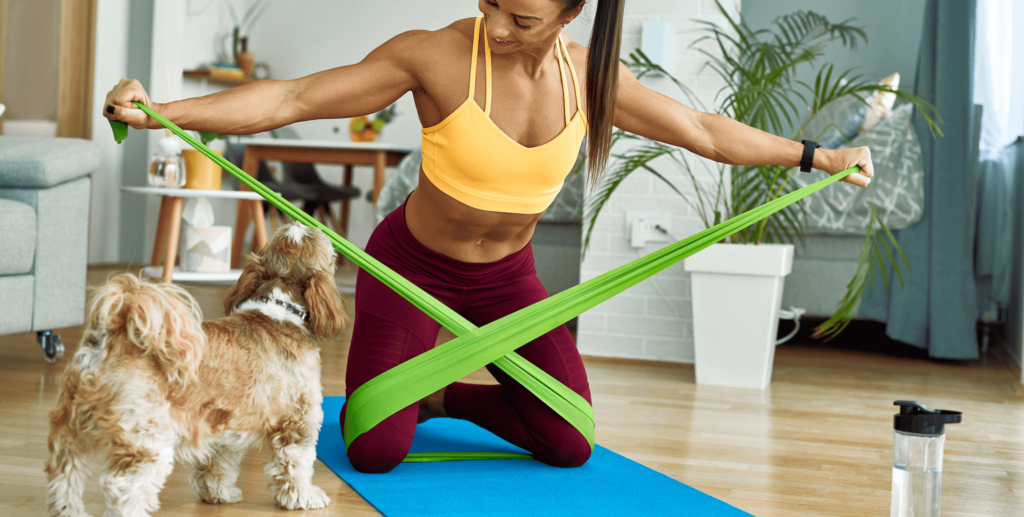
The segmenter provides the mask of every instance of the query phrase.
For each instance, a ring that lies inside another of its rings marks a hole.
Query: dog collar
[[[274,298],[267,296],[263,296],[252,300],[264,303],[273,303],[282,307],[287,311],[304,321],[306,320],[307,312],[305,308],[297,304]]]

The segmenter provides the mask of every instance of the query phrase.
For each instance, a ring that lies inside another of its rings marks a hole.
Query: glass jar
[[[155,187],[180,188],[186,184],[186,169],[184,160],[181,154],[181,147],[177,140],[170,136],[161,139],[159,143],[160,151],[153,155],[150,161],[148,171],[148,184]]]

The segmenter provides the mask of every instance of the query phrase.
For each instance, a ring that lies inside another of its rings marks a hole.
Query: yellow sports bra
[[[479,34],[482,16],[475,22],[472,60],[468,98],[452,113],[438,124],[422,130],[422,167],[429,180],[440,190],[471,207],[487,211],[532,214],[544,211],[556,197],[576,160],[580,146],[587,130],[587,124],[581,109],[578,79],[560,34],[556,46],[564,100],[566,128],[551,141],[536,147],[524,147],[501,131],[489,118],[491,93],[491,57],[485,29],[485,106],[482,111],[474,99]],[[568,61],[576,97],[577,113],[570,119],[568,93],[562,56]]]

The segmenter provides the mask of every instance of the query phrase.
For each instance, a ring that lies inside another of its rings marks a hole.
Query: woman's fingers
[[[142,129],[148,126],[149,117],[133,103],[137,101],[147,106],[152,106],[141,84],[135,80],[122,79],[106,96],[105,103],[102,114],[106,119],[121,121],[136,129]]]
[[[861,147],[843,150],[842,158],[839,164],[844,166],[840,169],[830,174],[834,174],[855,166],[860,169],[856,172],[852,173],[840,181],[852,184],[859,187],[867,187],[870,183],[874,175],[873,164],[870,155],[870,149],[867,147]]]
[[[856,173],[852,173],[845,178],[839,181],[847,182],[854,185],[860,187],[867,187],[870,183],[871,179],[865,176],[858,172],[854,172]]]
[[[104,110],[104,117],[109,119],[123,122],[136,129],[145,129],[148,118],[148,115],[140,109],[136,107],[131,108],[120,106],[115,106],[109,103]]]

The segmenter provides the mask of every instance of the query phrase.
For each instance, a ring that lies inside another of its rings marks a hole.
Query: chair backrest
[[[323,183],[317,173],[313,164],[306,163],[282,162],[283,174],[283,179],[285,183],[312,184],[317,185]],[[301,137],[295,129],[289,126],[286,126],[269,131],[274,139],[300,139]]]

